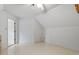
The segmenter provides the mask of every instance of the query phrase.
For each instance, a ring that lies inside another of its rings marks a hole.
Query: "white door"
[[[8,19],[8,46],[10,46],[14,44],[15,44],[15,32],[14,34],[15,29],[15,25],[13,24],[15,24],[14,20],[10,19]]]

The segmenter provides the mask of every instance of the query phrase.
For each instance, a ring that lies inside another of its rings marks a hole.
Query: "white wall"
[[[19,34],[20,43],[27,43],[25,44],[31,43],[43,41],[44,40],[43,36],[44,37],[43,35],[44,31],[43,27],[36,21],[34,20],[36,19],[30,18],[24,18],[26,19],[21,19],[19,22],[19,32],[20,36]]]
[[[8,17],[7,19],[7,14],[5,12],[1,11],[0,14],[0,33],[2,38],[1,41],[2,45],[2,49],[8,48],[7,47],[8,41],[7,43],[8,35],[7,30],[7,26],[8,20],[7,22]]]
[[[38,21],[45,27],[46,37],[46,41],[47,43],[56,44],[60,46],[62,46],[66,48],[69,48],[75,50],[79,50],[79,14],[77,14],[75,9],[74,5],[61,5],[51,10],[46,14],[38,17]]]
[[[8,47],[8,18],[12,16],[4,10],[4,6],[2,5],[0,5],[0,30],[1,40],[1,44],[2,50]]]
[[[57,27],[55,28],[50,28],[46,29],[46,42],[49,43],[55,44],[61,46],[66,47],[64,48],[69,48],[75,50],[79,50],[79,27]]]

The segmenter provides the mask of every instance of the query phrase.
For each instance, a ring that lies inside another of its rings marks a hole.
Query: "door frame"
[[[16,23],[17,23],[15,19],[9,18],[7,18],[13,20],[14,22],[14,44],[13,44],[7,47],[9,47],[13,45],[17,44],[16,32],[17,31],[16,28]]]

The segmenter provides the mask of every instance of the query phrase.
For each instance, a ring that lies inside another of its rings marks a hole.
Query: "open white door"
[[[15,44],[15,25],[13,24],[15,24],[14,20],[10,19],[8,19],[8,46],[10,46],[14,44]]]

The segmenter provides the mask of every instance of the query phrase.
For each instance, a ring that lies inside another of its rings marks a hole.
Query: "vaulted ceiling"
[[[40,13],[41,11],[41,10],[35,7],[24,5],[19,5],[15,4],[17,5],[14,4],[12,5],[5,5],[4,7],[6,11],[21,18],[26,17],[27,18],[28,17],[32,17],[36,14]]]
[[[45,11],[43,11],[39,8],[37,6],[33,6],[29,4],[28,5],[26,4],[6,4],[8,5],[4,5],[5,10],[10,13],[19,17],[23,18],[24,16],[24,18],[27,17],[25,18],[30,17],[35,17],[40,14],[44,12]],[[44,5],[46,9],[45,8],[46,12],[52,8],[56,7],[58,5],[48,4],[44,4]]]
[[[39,8],[38,7],[25,4],[20,5],[19,3],[19,5],[15,4],[16,5],[13,4],[9,5],[11,4],[7,5],[4,5],[4,7],[6,11],[7,12],[18,17],[22,18],[26,18],[35,17],[40,23],[41,24],[46,28],[49,27],[54,27],[69,26],[79,26],[79,16],[76,12],[74,5],[69,5],[71,4],[67,5],[69,4],[65,5],[51,4],[44,4],[45,10],[43,11]]]
[[[71,4],[67,5],[69,4],[65,5],[61,5],[55,8],[50,10],[48,13],[41,15],[38,16],[37,19],[45,28],[50,27],[50,28],[53,27],[70,27],[79,26],[79,15],[76,11],[74,5],[69,5]]]

